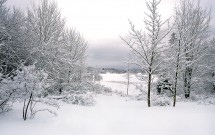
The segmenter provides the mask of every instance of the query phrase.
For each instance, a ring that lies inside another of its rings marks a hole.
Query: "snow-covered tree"
[[[29,46],[31,49],[31,55],[36,63],[36,68],[45,70],[48,74],[50,79],[53,79],[55,83],[55,89],[59,91],[61,91],[61,86],[62,81],[60,76],[62,76],[60,73],[62,68],[64,67],[64,63],[62,63],[62,47],[64,43],[63,39],[64,41],[63,35],[64,37],[65,22],[62,18],[59,10],[56,3],[54,2],[50,2],[47,0],[42,0],[40,4],[38,5],[34,5],[28,10],[27,21],[27,33]],[[61,71],[64,72],[66,71]]]
[[[165,71],[168,77],[173,85],[172,93],[173,95],[173,105],[175,108],[176,102],[176,97],[178,89],[178,84],[180,80],[181,82],[182,65],[182,57],[183,57],[181,41],[179,39],[181,38],[175,37],[178,36],[174,33],[172,33],[169,42],[170,46],[169,47],[165,52],[165,63],[162,65],[165,67],[166,71]],[[181,33],[179,33],[179,37],[181,36]]]
[[[0,58],[1,56],[0,63],[0,72],[4,74],[4,75],[9,74],[16,70],[17,67],[24,61],[26,61],[28,54],[29,54],[27,48],[26,50],[25,37],[25,18],[23,14],[20,10],[14,8],[12,11],[8,8],[5,6],[6,0],[1,0],[0,3],[0,19],[1,17],[0,24],[0,51]]]
[[[73,29],[67,30],[65,26],[65,21],[62,17],[56,3],[52,2],[48,2],[47,0],[43,0],[39,6],[35,6],[30,10],[28,11],[27,24],[28,32],[30,37],[29,42],[33,48],[32,53],[32,57],[34,57],[36,63],[36,67],[40,69],[44,69],[48,74],[49,78],[53,79],[55,83],[50,89],[53,93],[59,93],[61,94],[65,86],[73,82],[70,80],[81,82],[83,72],[85,57],[85,53],[87,46],[86,42],[79,32]]]
[[[190,95],[191,87],[195,82],[195,75],[198,74],[196,69],[198,69],[198,63],[205,54],[205,50],[207,50],[207,43],[210,36],[209,31],[209,26],[211,18],[210,13],[211,12],[206,10],[208,9],[203,9],[200,5],[200,1],[186,0],[181,0],[180,5],[176,7],[175,18],[175,32],[177,40],[177,44],[178,48],[181,48],[180,52],[182,65],[183,69],[183,74],[182,72],[183,78],[185,96],[187,99]],[[176,59],[178,58],[177,56]]]
[[[0,22],[0,45],[2,46],[5,40],[7,40],[5,41],[9,40],[10,36],[9,38],[9,35],[6,30],[5,26],[6,20],[7,22],[7,17],[9,13],[8,12],[8,8],[5,6],[6,0],[0,0],[0,19],[1,17]]]
[[[214,55],[215,49],[215,40],[214,38],[208,42],[208,46],[206,52],[205,50],[205,55],[200,59],[202,60],[198,62],[198,68],[196,72],[198,73],[195,77],[198,82],[197,88],[198,86],[200,90],[202,89],[204,91],[199,91],[197,91],[202,93],[203,92],[207,94],[208,93],[214,93],[215,91],[215,59],[215,53]]]
[[[33,66],[29,66],[27,67],[23,66],[15,73],[17,74],[13,79],[14,84],[13,84],[16,88],[16,94],[19,96],[16,98],[20,98],[21,101],[24,101],[23,112],[23,119],[26,120],[27,118],[28,111],[30,111],[30,106],[34,104],[37,100],[37,98],[43,98],[45,94],[45,79],[47,79],[47,74],[44,73],[36,70],[34,64]]]
[[[148,83],[147,81],[148,87],[148,96],[147,100],[149,108],[150,106],[150,96],[152,84],[152,75],[157,72],[162,61],[160,58],[160,55],[164,47],[162,43],[164,38],[167,36],[170,31],[169,27],[165,29],[163,29],[168,21],[169,20],[167,20],[163,22],[160,15],[158,11],[158,5],[159,5],[161,1],[159,0],[151,0],[147,2],[146,3],[147,8],[149,13],[145,13],[146,17],[144,20],[145,26],[145,33],[140,30],[136,29],[134,24],[130,21],[130,28],[131,26],[130,32],[130,36],[131,36],[130,40],[127,40],[122,38],[125,43],[129,46],[133,53],[136,57],[136,59],[131,60],[130,63],[138,65],[143,71],[147,72],[148,76]]]
[[[65,94],[67,97],[79,97],[74,99],[83,103],[85,98],[79,98],[84,97],[87,91],[92,91],[94,88],[93,83],[88,81],[86,76],[85,59],[85,55],[87,47],[87,43],[81,34],[74,29],[67,29],[65,25],[65,21],[61,16],[61,14],[55,2],[50,2],[47,0],[42,0],[37,6],[36,4],[29,8],[26,16],[19,10],[15,9],[11,10],[5,6],[6,0],[0,0],[0,112],[7,111],[10,107],[11,104],[19,99],[24,102],[23,111],[23,118],[25,121],[30,110],[32,117],[40,110],[35,110],[35,106],[37,102],[51,104],[44,96],[51,94]],[[77,96],[77,94],[84,94],[80,96]],[[44,109],[46,110],[51,112],[49,109]]]
[[[63,34],[65,25],[65,21],[62,18],[59,10],[57,7],[56,3],[52,2],[47,1],[49,0],[44,0],[42,1],[41,1],[40,5],[36,6],[34,5],[31,10],[30,8],[28,11],[27,20],[27,33],[29,45],[30,48],[31,46],[31,54],[34,59],[36,63],[37,68],[46,70],[49,74],[49,76],[56,77],[54,76],[59,77],[57,75],[58,71],[54,68],[60,65],[55,65],[58,58],[58,55],[60,55],[58,50],[62,44]]]
[[[67,65],[66,66],[69,80],[67,81],[70,82],[71,80],[76,81],[80,81],[81,83],[82,78],[82,74],[84,65],[85,57],[86,57],[85,55],[87,47],[87,43],[84,39],[79,32],[73,29],[69,29],[71,30],[67,30],[66,34],[66,38],[65,40],[66,42],[64,46],[65,58]]]

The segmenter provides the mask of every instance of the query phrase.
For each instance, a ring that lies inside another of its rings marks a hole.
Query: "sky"
[[[89,66],[100,67],[104,67],[125,68],[126,66],[125,62],[129,52],[128,48],[124,42],[120,38],[120,36],[125,37],[128,33],[129,29],[129,25],[128,20],[131,20],[139,29],[144,28],[144,24],[143,22],[144,16],[144,12],[147,12],[145,5],[145,0],[54,0],[57,2],[62,14],[65,18],[67,22],[67,26],[77,29],[84,37],[88,43],[87,58],[87,63]],[[169,18],[173,13],[174,7],[178,4],[180,0],[162,0],[160,5],[159,5],[158,9],[162,16],[162,20]],[[37,3],[41,0],[8,0],[8,5],[12,7],[13,6],[19,7],[20,9],[25,10],[32,5],[34,1]],[[211,8],[215,0],[201,0],[201,6]],[[215,8],[212,7],[212,31],[215,31]]]

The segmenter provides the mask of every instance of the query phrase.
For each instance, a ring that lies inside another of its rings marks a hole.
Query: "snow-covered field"
[[[125,97],[120,97],[114,94],[112,95],[94,95],[97,102],[94,106],[87,107],[67,104],[62,102],[60,103],[61,107],[58,112],[58,116],[54,116],[46,112],[41,112],[33,119],[25,121],[22,120],[22,109],[21,104],[17,103],[14,105],[14,109],[8,113],[0,116],[0,135],[215,135],[215,105],[198,105],[197,103],[183,102],[178,102],[176,108],[170,106],[166,107],[154,107],[148,108],[145,101],[139,101],[131,100]],[[100,83],[119,91],[126,92],[126,80],[122,74],[103,74],[103,79]],[[133,75],[132,83],[145,83],[138,80]],[[132,85],[131,93],[135,94],[135,87]]]
[[[126,94],[127,92],[127,83],[126,74],[107,73],[105,74],[101,74],[101,75],[103,79],[100,83],[103,85],[107,87],[109,87],[114,91],[122,92],[122,93]],[[129,95],[137,95],[141,93],[139,90],[136,90],[136,85],[141,85],[146,88],[146,82],[142,81],[141,81],[138,79],[137,78],[134,74],[131,74],[130,77],[129,93]]]

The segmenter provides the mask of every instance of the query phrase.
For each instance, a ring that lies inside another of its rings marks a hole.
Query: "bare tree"
[[[162,44],[163,39],[169,34],[170,30],[170,28],[163,29],[163,28],[168,21],[169,20],[167,20],[163,22],[159,13],[158,12],[158,5],[160,4],[161,0],[151,0],[147,2],[146,3],[147,8],[149,13],[145,13],[146,17],[144,20],[146,32],[146,34],[141,31],[143,30],[139,30],[135,29],[135,25],[130,21],[129,21],[131,29],[130,30],[130,35],[131,37],[129,41],[123,38],[121,38],[130,48],[135,56],[137,57],[129,62],[137,65],[143,70],[147,72],[148,76],[148,95],[147,97],[148,107],[150,107],[150,98],[152,79],[152,75],[159,70],[159,67],[162,62],[159,58],[162,51],[164,47]]]

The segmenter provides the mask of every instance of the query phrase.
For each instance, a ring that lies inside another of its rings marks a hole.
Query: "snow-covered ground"
[[[128,80],[126,78],[126,74],[109,73],[105,73],[107,74],[101,74],[101,75],[103,79],[100,83],[103,85],[107,87],[109,87],[114,91],[122,92],[122,93],[126,94],[127,92],[127,86]],[[130,74],[130,80],[129,91],[129,95],[137,95],[141,93],[140,91],[136,89],[136,85],[141,85],[146,88],[146,82],[142,81],[141,81],[138,79],[137,78],[134,74]]]
[[[154,107],[148,108],[145,101],[140,101],[130,100],[125,97],[121,97],[114,95],[94,95],[97,102],[94,106],[87,107],[67,104],[62,102],[60,103],[61,107],[58,112],[58,116],[53,116],[46,112],[41,112],[33,119],[25,121],[22,120],[22,108],[20,103],[16,103],[13,110],[6,114],[0,116],[0,135],[214,135],[215,131],[214,127],[215,123],[215,105],[199,105],[196,103],[186,102],[181,102],[177,103],[177,107],[174,108],[170,106],[166,107]],[[107,74],[103,76],[104,80],[101,83],[117,90],[124,91],[125,79],[119,74]],[[143,83],[145,82],[140,82],[134,78],[134,82],[139,83]]]

